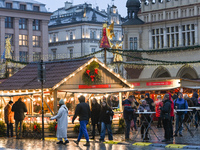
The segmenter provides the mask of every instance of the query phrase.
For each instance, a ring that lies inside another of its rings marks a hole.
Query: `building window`
[[[164,44],[164,41],[163,28],[159,28],[157,29],[153,29],[152,32],[152,37],[153,49],[159,48],[163,48]]]
[[[28,52],[20,51],[19,52],[19,61],[22,62],[27,62],[28,58],[27,60],[28,56]]]
[[[26,35],[19,35],[19,45],[22,46],[28,46],[28,36]]]
[[[35,11],[39,12],[39,6],[33,6],[33,11]]]
[[[39,62],[41,59],[41,52],[33,52],[33,61],[35,62]]]
[[[91,48],[91,53],[95,53],[96,49],[97,48]]]
[[[195,33],[194,24],[189,24],[187,25],[183,25],[182,28],[182,35],[183,37],[182,38],[183,46],[190,46],[195,44]]]
[[[70,58],[73,58],[73,49],[70,49],[69,53],[70,51]]]
[[[13,18],[11,17],[6,17],[5,20],[5,28],[13,28]]]
[[[134,37],[134,50],[137,50],[138,45],[137,41],[137,37]]]
[[[70,40],[73,40],[73,32],[70,32]]]
[[[40,36],[32,36],[33,43],[33,47],[40,47]]]
[[[5,43],[7,38],[11,38],[10,43],[13,47],[13,42],[14,44],[13,39],[13,34],[5,34]]]
[[[26,10],[26,5],[22,4],[20,4],[20,10]]]
[[[131,36],[129,40],[130,40],[130,50],[133,50],[133,38]]]
[[[12,9],[12,3],[6,3],[6,8],[11,9]]]
[[[27,19],[23,18],[20,18],[19,23],[19,29],[27,29]]]
[[[33,30],[38,30],[36,31],[40,30],[40,21],[35,19],[34,21],[33,19]]]
[[[90,31],[90,39],[96,39],[96,31]]]

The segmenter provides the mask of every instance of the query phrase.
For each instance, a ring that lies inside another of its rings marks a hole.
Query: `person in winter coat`
[[[182,125],[184,118],[185,114],[187,114],[187,111],[180,111],[182,112],[177,112],[176,115],[176,124],[175,135],[173,136],[177,136],[178,130],[179,128],[179,135],[182,136],[184,135],[182,135],[183,125]],[[188,105],[187,101],[183,99],[183,95],[182,93],[178,93],[178,97],[175,101],[174,99],[174,108],[177,109],[188,109]],[[179,127],[180,125],[180,129]]]
[[[131,107],[133,100],[137,106],[138,105],[139,105],[137,101],[135,99],[133,95],[130,95],[129,98],[123,101],[122,104],[124,107],[123,114],[126,126],[125,133],[125,140],[130,140],[129,137],[130,129],[131,121],[133,118],[133,116],[136,110],[134,110],[132,106]]]
[[[98,103],[96,99],[95,98],[92,100],[91,111],[91,119],[93,128],[92,133],[92,139],[96,138],[95,137],[95,125],[97,125],[97,129],[98,129],[100,135],[101,129],[101,127],[99,123],[100,112],[101,110],[101,105],[99,104]]]
[[[22,127],[22,123],[25,117],[24,112],[27,112],[27,108],[24,102],[22,102],[22,98],[19,98],[18,101],[15,102],[12,107],[12,111],[14,112],[15,126],[16,137],[17,139],[21,138],[22,130],[21,131]],[[18,135],[18,126],[20,122],[20,130]]]
[[[142,123],[141,128],[141,138],[145,140],[149,140],[147,126],[148,128],[148,123],[151,119],[149,115],[147,114],[142,114],[140,119],[141,121],[141,125]],[[146,101],[147,100],[143,100],[141,105],[140,105],[138,109],[140,112],[144,112],[146,110],[147,112],[151,112],[151,110],[149,106]],[[144,136],[144,132],[146,133]]]
[[[58,142],[57,143],[57,144],[65,144],[69,143],[68,138],[67,140],[67,135],[68,119],[68,108],[65,106],[64,101],[62,98],[59,102],[60,109],[59,107],[58,113],[57,115],[50,118],[52,120],[57,119],[57,135],[56,133],[57,139],[60,141]],[[63,138],[66,141],[63,143]]]
[[[85,137],[87,142],[85,142],[87,143],[83,145],[86,146],[90,146],[89,139],[89,137],[86,126],[88,123],[89,119],[91,116],[90,108],[88,104],[86,103],[85,102],[85,97],[83,95],[78,98],[80,103],[76,106],[75,113],[73,117],[72,122],[74,125],[74,121],[78,115],[79,117],[80,126],[79,131],[79,135],[77,141],[73,141],[78,145],[80,141],[80,140],[84,134]]]
[[[191,99],[194,105],[194,107],[198,107],[198,96],[197,92],[194,92],[192,98]],[[196,113],[196,110],[193,110],[193,114],[195,114],[195,125],[197,129],[198,127],[198,113]]]
[[[171,134],[170,129],[170,120],[171,104],[172,103],[171,100],[169,98],[169,94],[165,94],[163,101],[163,107],[160,108],[161,112],[161,117],[163,122],[164,132],[165,130],[164,138],[166,139],[162,140],[162,142],[166,142],[170,141]]]
[[[156,110],[156,116],[158,119],[157,129],[158,128],[162,128],[161,121],[160,113],[160,109],[163,105],[163,103],[161,99],[161,97],[159,94],[157,97],[157,101],[155,102]]]
[[[137,120],[138,114],[133,113],[133,118],[134,126],[133,126],[136,132],[137,130]],[[133,101],[131,105],[131,106],[136,112],[138,105],[139,107],[139,104],[136,100],[134,95]],[[133,128],[132,129],[133,131]]]
[[[108,138],[109,140],[113,140],[112,130],[111,128],[112,120],[114,113],[111,108],[107,105],[106,101],[103,101],[102,104],[102,106],[100,114],[101,130],[100,138],[99,140],[100,142],[104,142],[104,141],[106,130],[107,129],[108,134]]]
[[[13,131],[14,117],[14,113],[11,111],[13,103],[12,101],[8,101],[10,102],[5,106],[4,111],[4,116],[5,122],[7,125],[7,137],[9,137],[9,130],[11,133],[11,137],[13,137]]]
[[[173,126],[174,112],[174,101],[173,101],[171,93],[167,93],[169,94],[169,99],[171,102],[171,106],[170,119],[170,124],[169,129],[170,135],[170,139],[173,140]]]
[[[145,99],[150,108],[152,112],[155,111],[155,104],[153,100],[152,98],[151,100],[149,93],[146,93],[145,95]]]

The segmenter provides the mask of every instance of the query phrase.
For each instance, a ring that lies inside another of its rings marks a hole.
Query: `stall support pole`
[[[120,111],[122,111],[122,92],[119,92],[119,101]]]
[[[42,140],[44,140],[44,104],[43,91],[43,79],[41,83],[42,95]]]
[[[56,88],[53,92],[54,100],[54,114],[56,114],[58,110],[57,107],[57,92]]]

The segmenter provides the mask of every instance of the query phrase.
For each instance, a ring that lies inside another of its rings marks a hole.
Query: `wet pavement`
[[[67,150],[65,149],[74,150],[128,150],[132,149],[137,150],[153,150],[151,149],[158,150],[163,150],[166,148],[152,147],[134,146],[130,144],[107,144],[95,142],[91,142],[89,147],[86,147],[82,145],[86,142],[80,142],[79,146],[75,146],[77,145],[71,140],[70,139],[70,143],[66,145],[57,145],[55,141],[44,141],[32,139],[9,139],[1,138],[0,141],[0,150],[18,149],[22,150]],[[170,150],[174,150],[172,149],[167,149]]]
[[[72,150],[116,150],[120,149],[127,150],[131,149],[138,150],[164,150],[166,146],[159,147],[159,143],[160,145],[173,144],[182,144],[187,145],[200,146],[200,128],[194,132],[194,130],[192,130],[195,136],[193,138],[186,129],[183,132],[183,137],[178,136],[173,139],[173,141],[166,143],[162,143],[161,140],[163,140],[163,134],[164,132],[162,128],[157,129],[159,128],[152,127],[154,131],[160,140],[160,142],[150,129],[150,141],[144,141],[146,142],[154,143],[158,145],[156,146],[135,146],[131,145],[137,142],[142,142],[140,134],[139,134],[135,140],[130,140],[132,141],[126,142],[124,140],[124,134],[115,134],[113,135],[114,141],[119,141],[119,143],[117,144],[108,144],[100,143],[98,142],[99,136],[96,137],[96,141],[91,141],[91,147],[86,147],[82,145],[85,143],[84,140],[80,142],[79,146],[78,146],[73,142],[74,138],[69,138],[70,143],[66,145],[57,145],[56,142],[56,138],[53,138],[53,140],[45,140],[45,141],[34,139],[25,139],[5,138],[0,138],[0,150],[18,149],[27,150],[63,150],[67,149]],[[130,138],[133,139],[137,133],[138,132],[134,131],[130,133]],[[105,140],[108,140],[107,134]],[[169,150],[174,150],[172,149],[166,148]]]

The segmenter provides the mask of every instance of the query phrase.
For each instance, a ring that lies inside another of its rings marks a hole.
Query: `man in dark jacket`
[[[134,112],[137,110],[134,110],[131,106],[132,102],[134,101],[137,106],[140,104],[135,100],[135,99],[133,95],[130,95],[129,98],[123,101],[122,104],[124,106],[124,110],[123,113],[126,125],[125,134],[125,140],[129,140],[129,136],[130,128],[131,121],[133,118]]]
[[[78,115],[79,117],[80,124],[79,135],[77,141],[73,141],[78,145],[83,134],[84,134],[85,137],[87,142],[86,143],[84,146],[90,146],[89,139],[89,137],[86,126],[87,125],[91,114],[90,113],[90,108],[88,104],[86,103],[85,102],[85,97],[83,96],[81,96],[78,98],[80,103],[76,106],[75,113],[73,117],[72,122],[74,125],[74,121]]]
[[[16,139],[21,138],[22,128],[22,123],[24,119],[25,115],[24,116],[24,112],[27,112],[27,110],[26,106],[24,102],[22,102],[22,98],[19,98],[18,101],[15,102],[12,107],[12,111],[14,112],[15,126],[16,138],[18,138]],[[18,125],[20,122],[20,131],[18,136]]]
[[[145,95],[145,99],[151,110],[153,113],[155,110],[155,104],[153,100],[152,98],[151,100],[149,93],[146,93]]]
[[[159,108],[161,109],[161,117],[163,121],[163,125],[165,133],[164,136],[164,137],[166,139],[162,140],[162,142],[166,142],[170,141],[171,136],[172,137],[170,130],[170,120],[171,104],[172,102],[169,98],[169,94],[165,94],[163,101],[163,107]]]
[[[192,98],[191,99],[194,105],[194,107],[197,107],[199,105],[198,102],[198,96],[197,92],[194,92]],[[198,127],[198,113],[196,113],[196,110],[193,110],[193,114],[195,114],[195,125],[197,129]],[[188,103],[188,105],[189,105],[189,104]]]

